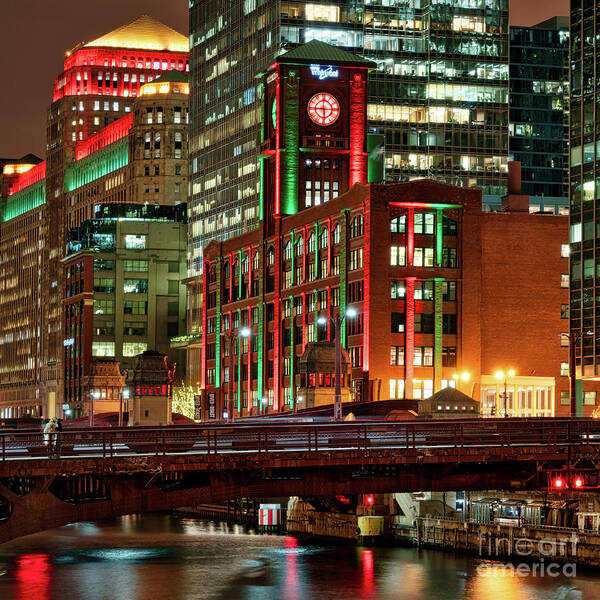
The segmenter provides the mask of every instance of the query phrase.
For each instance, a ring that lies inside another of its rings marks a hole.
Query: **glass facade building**
[[[570,282],[571,286],[570,313],[572,338],[577,339],[576,349],[577,363],[584,377],[600,375],[600,312],[600,295],[599,291],[600,269],[597,265],[599,221],[596,211],[600,197],[600,86],[596,73],[597,65],[600,60],[600,47],[596,32],[600,24],[600,0],[571,0],[571,78],[570,167]]]
[[[215,0],[190,0],[191,99],[189,228],[188,275],[199,276],[202,266],[202,248],[212,239],[225,239],[259,224],[259,176],[258,153],[261,89],[254,76],[268,67],[279,53],[315,39],[348,49],[377,63],[369,78],[368,131],[385,135],[386,181],[404,181],[426,177],[457,185],[482,188],[485,195],[505,193],[508,152],[508,0],[361,0],[326,3],[286,2],[271,0],[237,0],[225,5]]]
[[[566,203],[568,183],[568,101],[569,17],[556,17],[532,27],[510,27],[510,70],[509,147],[511,159],[522,163],[523,193],[533,197],[545,197],[531,202],[541,210],[552,209],[552,198]]]

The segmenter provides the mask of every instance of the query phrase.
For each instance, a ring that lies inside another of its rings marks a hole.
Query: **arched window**
[[[328,244],[328,239],[329,233],[328,229],[325,229],[321,232],[320,237],[320,248],[327,248]]]
[[[224,277],[225,279],[229,279],[230,277],[230,265],[229,261],[225,261],[224,264],[223,271],[224,269]]]
[[[301,236],[297,239],[296,244],[296,256],[302,256],[304,251],[303,244],[303,237]]]
[[[307,247],[307,251],[310,252],[314,252],[315,250],[315,234],[311,233],[308,239]]]
[[[285,250],[284,248],[285,256],[285,260],[291,260],[292,258],[292,241],[288,240],[285,245]]]
[[[390,223],[390,229],[391,233],[406,233],[406,215],[401,215],[403,216],[398,216],[393,218]]]
[[[267,251],[267,265],[273,265],[275,261],[275,252],[273,247],[270,247]]]
[[[364,220],[362,215],[358,215],[351,221],[350,232],[350,238],[354,238],[362,236],[364,231]]]
[[[333,230],[333,244],[339,244],[340,242],[340,235],[341,229],[339,224],[336,224]]]

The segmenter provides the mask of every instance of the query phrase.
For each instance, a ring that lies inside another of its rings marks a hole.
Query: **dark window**
[[[399,313],[391,312],[391,333],[404,333],[405,329],[405,313]]]
[[[442,347],[442,365],[448,367],[456,367],[456,347]]]
[[[416,313],[414,322],[415,326],[415,333],[434,333],[434,315],[431,313]]]
[[[457,318],[456,314],[443,314],[443,334],[456,334],[457,330]]]

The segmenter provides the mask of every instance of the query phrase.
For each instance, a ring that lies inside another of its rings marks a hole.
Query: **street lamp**
[[[453,375],[453,379],[458,382],[459,379],[464,382],[468,382],[470,379],[470,373],[466,371],[461,372],[463,373],[456,373]]]
[[[224,416],[229,422],[234,422],[235,418],[234,411],[234,395],[233,391],[234,387],[234,348],[235,340],[239,338],[249,338],[251,334],[251,329],[247,327],[243,327],[238,330],[231,328],[228,333],[222,333],[228,339],[229,347],[229,372],[228,391],[227,410]]]
[[[508,417],[507,406],[507,401],[508,397],[507,390],[507,383],[508,377],[514,377],[516,373],[514,369],[509,369],[507,372],[497,371],[495,375],[498,380],[504,379],[504,395],[503,393],[504,401],[504,417]]]
[[[319,325],[325,325],[329,321],[333,322],[335,327],[335,381],[334,404],[334,420],[338,421],[342,419],[341,383],[341,328],[346,318],[352,318],[356,317],[358,313],[354,307],[348,307],[344,315],[338,314],[333,317],[321,316],[316,320]]]
[[[89,422],[89,427],[94,427],[94,400],[96,400],[100,398],[100,392],[98,391],[93,391],[91,392],[90,393],[90,399]]]
[[[569,368],[570,390],[570,409],[571,417],[577,417],[576,382],[576,345],[581,339],[583,335],[588,336],[593,336],[593,331],[586,331],[574,330],[568,333],[560,333],[559,336],[568,338],[569,342]]]

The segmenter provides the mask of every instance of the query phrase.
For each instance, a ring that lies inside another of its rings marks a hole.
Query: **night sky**
[[[45,157],[45,129],[46,109],[50,103],[54,77],[60,72],[65,51],[82,41],[90,41],[144,14],[148,14],[187,35],[188,31],[188,0],[0,0],[2,7],[2,30],[0,34],[0,78],[2,89],[0,96],[0,157],[19,157],[30,152]],[[552,16],[568,14],[569,0],[512,0],[511,24],[532,25]]]

